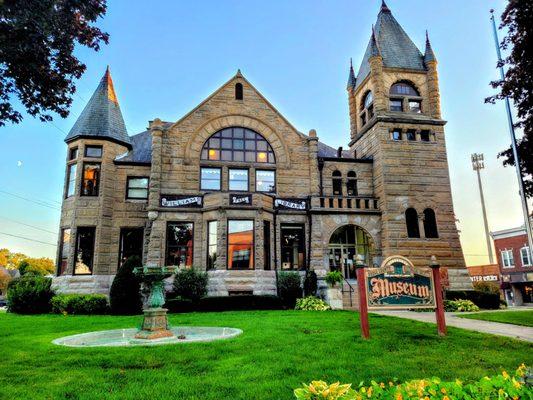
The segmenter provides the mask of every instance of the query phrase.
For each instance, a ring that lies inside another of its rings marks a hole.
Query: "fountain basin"
[[[205,342],[232,338],[241,334],[242,330],[234,328],[220,327],[182,327],[173,327],[169,329],[174,335],[171,337],[167,337],[156,339],[139,339],[134,336],[140,331],[136,328],[108,330],[91,332],[63,337],[53,340],[52,343],[69,347],[114,347],[137,346],[145,346],[164,345],[184,343]]]

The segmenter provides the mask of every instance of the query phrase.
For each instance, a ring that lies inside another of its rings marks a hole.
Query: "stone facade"
[[[379,265],[384,257],[397,254],[407,257],[416,265],[425,266],[433,254],[447,268],[452,287],[461,288],[470,286],[456,227],[450,187],[443,121],[440,114],[440,98],[435,60],[428,60],[424,71],[386,66],[382,56],[375,54],[369,58],[369,74],[359,83],[351,69],[348,91],[350,118],[349,150],[336,150],[320,142],[314,129],[307,135],[300,132],[269,103],[240,72],[177,122],[150,121],[148,131],[132,136],[116,131],[112,117],[107,125],[88,135],[80,122],[67,137],[68,151],[67,170],[72,163],[78,165],[75,179],[67,173],[60,229],[70,232],[59,239],[58,263],[62,264],[54,283],[59,290],[67,292],[106,292],[120,263],[121,235],[125,228],[141,228],[143,233],[142,246],[138,250],[145,264],[165,265],[169,242],[168,224],[182,221],[193,225],[186,264],[202,270],[209,269],[209,295],[228,295],[240,293],[276,294],[277,271],[296,266],[298,270],[313,269],[322,278],[337,261],[353,268],[353,254],[339,243],[339,258],[335,259],[331,241],[340,228],[353,225],[365,240],[369,264]],[[245,129],[258,134],[269,143],[276,161],[223,161],[209,158],[204,147],[214,135],[228,128]],[[250,267],[243,270],[229,267],[228,224],[230,220],[253,220],[253,240]],[[389,111],[389,90],[394,83],[409,81],[417,90],[421,108],[419,113]],[[438,237],[425,238],[424,221],[420,216],[420,237],[411,239],[407,236],[405,213],[407,208],[415,208],[421,217],[428,207],[436,213]],[[91,275],[78,275],[74,267],[88,256],[79,252],[83,245],[78,233],[80,227],[94,227],[94,253],[90,263]],[[229,177],[231,167],[248,170],[248,189],[238,195],[250,195],[246,203],[232,204]],[[108,102],[120,114],[109,71],[99,89],[102,100],[96,92],[83,114],[85,119],[97,100],[100,108]],[[79,192],[87,180],[84,163],[100,163],[98,196],[84,196]],[[275,189],[269,192],[256,191],[256,170],[275,171]],[[131,199],[128,195],[128,182],[134,178],[149,178],[145,199]],[[202,190],[202,167],[219,171],[220,189]],[[196,207],[168,206],[162,198],[187,198],[200,199]],[[283,247],[282,240],[293,240],[282,229],[302,229],[293,250]],[[415,140],[394,140],[392,130],[415,130]],[[92,145],[102,146],[101,157],[86,157],[85,148]],[[372,112],[360,106],[369,92],[373,94]],[[210,264],[208,245],[215,236],[216,259]],[[217,221],[216,233],[207,231],[210,221]],[[334,186],[334,174],[339,174],[340,193]],[[335,305],[342,303],[343,295],[335,294]],[[67,196],[69,185],[74,185],[74,194]],[[361,121],[361,113],[368,113],[368,119]],[[355,185],[356,191],[349,192],[348,184]],[[364,251],[354,245],[355,252]]]

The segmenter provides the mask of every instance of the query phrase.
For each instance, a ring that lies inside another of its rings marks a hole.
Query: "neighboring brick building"
[[[486,264],[488,265],[468,266],[467,269],[472,283],[481,282],[492,282],[500,285],[500,270],[498,264]]]
[[[502,289],[504,290],[505,298],[508,304],[518,306],[527,303],[533,303],[533,264],[528,245],[528,241],[525,228],[521,227],[503,230],[491,233],[498,258],[498,263],[502,280]]]
[[[128,136],[108,71],[66,140],[68,149],[65,197],[62,210],[58,276],[54,283],[61,291],[106,291],[121,261],[135,253],[147,264],[189,266],[209,270],[211,295],[239,293],[267,294],[276,292],[276,270],[316,270],[319,276],[332,269],[340,269],[348,280],[352,280],[355,255],[362,254],[369,265],[378,265],[389,255],[407,256],[415,265],[426,266],[433,254],[447,270],[451,286],[457,288],[470,287],[455,222],[450,187],[443,120],[441,116],[436,59],[428,38],[423,55],[383,4],[357,76],[350,66],[348,92],[351,127],[349,150],[334,149],[319,141],[315,130],[302,134],[258,92],[240,71],[194,109],[175,122],[150,121],[147,131]]]

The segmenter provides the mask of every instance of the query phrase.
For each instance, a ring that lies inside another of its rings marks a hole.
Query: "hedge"
[[[499,294],[480,291],[474,290],[470,290],[466,291],[446,291],[445,296],[446,300],[469,300],[482,309],[499,309],[500,303],[500,299]]]
[[[164,307],[173,313],[178,313],[198,311],[231,311],[254,310],[278,310],[283,308],[281,301],[278,296],[266,295],[237,295],[233,296],[214,296],[201,298],[196,304],[189,300],[177,299],[168,299]]]
[[[51,287],[52,279],[36,275],[26,275],[11,281],[8,285],[7,295],[8,309],[9,312],[24,314],[33,314],[48,313],[50,310],[50,301],[54,293]]]
[[[109,312],[108,300],[106,296],[101,294],[61,294],[54,296],[51,300],[52,313],[65,314],[91,315],[106,314]]]

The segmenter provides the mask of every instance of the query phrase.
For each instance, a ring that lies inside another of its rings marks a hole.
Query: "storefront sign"
[[[303,211],[307,210],[308,206],[307,199],[281,198],[276,198],[274,202],[274,206],[276,209],[293,210],[299,210]]]
[[[470,278],[472,282],[479,282],[498,281],[499,279],[500,278],[496,275],[477,275],[475,276],[471,276]]]
[[[229,197],[229,201],[230,205],[252,205],[252,195],[246,194],[248,195],[236,194],[230,194]]]
[[[160,202],[161,207],[174,208],[197,208],[203,206],[203,196],[194,196],[172,195],[162,195]]]
[[[430,268],[415,268],[409,260],[400,256],[394,256],[386,259],[379,268],[365,268],[365,272],[367,292],[367,303],[369,309],[399,309],[422,308],[434,308],[436,305],[434,291],[433,274]]]

